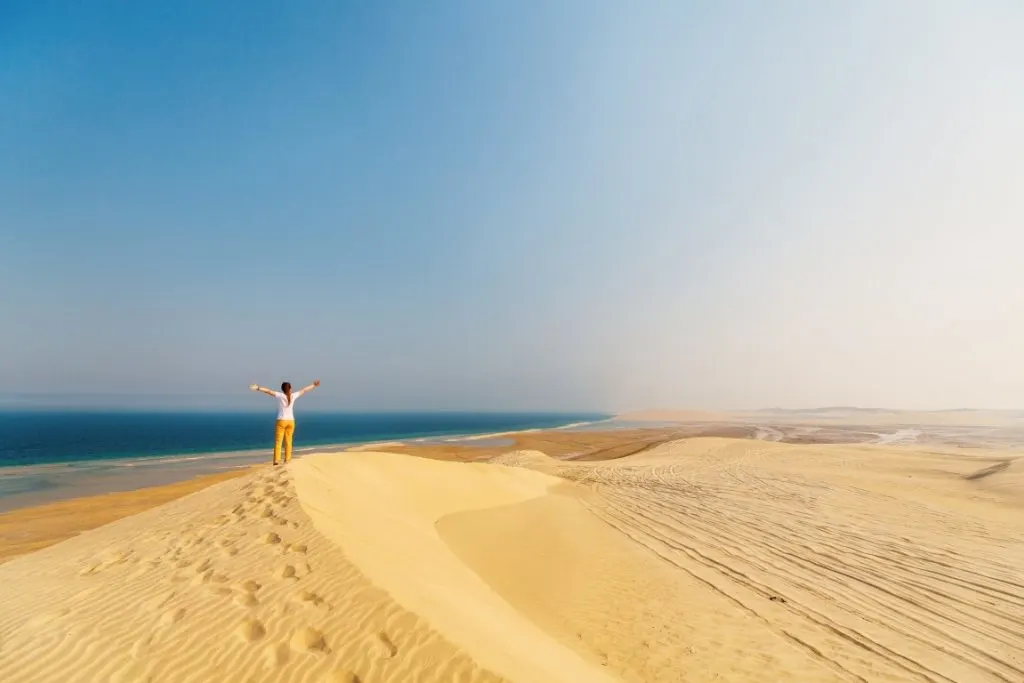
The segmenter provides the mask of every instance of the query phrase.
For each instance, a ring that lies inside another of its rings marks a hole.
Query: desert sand
[[[1024,678],[1024,463],[1015,452],[987,449],[960,453],[919,446],[801,444],[709,437],[666,440],[652,430],[638,448],[625,445],[622,436],[532,436],[548,450],[486,451],[490,462],[456,462],[410,457],[408,446],[304,457],[281,469],[264,468],[0,564],[0,681],[254,681],[514,681],[522,683],[601,681],[853,681],[1018,682]],[[593,438],[608,440],[596,451],[573,446]],[[469,461],[471,451],[442,447],[441,452]]]
[[[940,410],[905,410],[847,407],[829,407],[810,409],[766,409],[743,411],[722,411],[714,412],[694,410],[660,409],[637,411],[620,415],[621,420],[638,422],[720,423],[725,422],[762,422],[843,425],[870,425],[961,426],[1013,426],[1024,427],[1024,411],[1014,410],[986,410],[964,409]]]

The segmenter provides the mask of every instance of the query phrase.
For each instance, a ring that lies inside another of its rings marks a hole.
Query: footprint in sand
[[[304,590],[295,594],[292,598],[293,601],[298,603],[303,606],[320,609],[325,609],[329,610],[333,608],[320,596],[315,593]]]
[[[369,652],[374,655],[381,658],[392,658],[397,654],[398,649],[388,636],[382,632],[371,638],[368,647]]]
[[[244,592],[235,595],[233,602],[238,605],[247,608],[251,608],[257,606],[259,603],[258,599],[251,593]]]
[[[290,544],[285,547],[285,552],[289,552],[303,554],[307,554],[307,546],[304,544]]]
[[[326,682],[327,683],[362,683],[360,677],[353,672],[348,670],[339,670],[334,672]]]
[[[277,571],[277,576],[284,579],[299,579],[296,575],[296,568],[292,565],[285,565]]]
[[[160,619],[160,625],[168,625],[176,623],[182,619],[185,616],[186,612],[185,608],[176,608],[164,612]]]
[[[253,580],[247,580],[238,585],[241,590],[250,593],[254,593],[261,588],[261,584]]]
[[[265,636],[266,632],[265,628],[260,620],[254,619],[246,619],[238,627],[237,632],[242,639],[248,642],[255,642],[261,639]]]
[[[267,647],[264,653],[264,659],[268,667],[278,667],[286,664],[290,656],[291,652],[287,644],[283,643],[278,643]]]
[[[213,574],[213,570],[209,569],[204,573],[195,577],[191,580],[192,585],[200,585],[208,583],[211,579]]]
[[[267,544],[277,544],[281,542],[281,537],[277,533],[271,532],[261,537],[262,541]]]
[[[320,631],[311,627],[306,627],[298,630],[293,634],[289,642],[292,649],[297,651],[329,653],[330,649],[325,641],[324,634]]]
[[[184,547],[189,548],[201,546],[205,544],[206,540],[205,536],[199,536],[188,539],[183,543]]]

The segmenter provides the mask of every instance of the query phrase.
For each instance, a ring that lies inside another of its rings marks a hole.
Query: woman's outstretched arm
[[[272,396],[276,395],[274,391],[268,388],[262,387],[256,384],[249,385],[250,390],[267,394]]]
[[[302,394],[303,393],[312,390],[320,385],[320,380],[315,380],[314,382],[300,390]]]

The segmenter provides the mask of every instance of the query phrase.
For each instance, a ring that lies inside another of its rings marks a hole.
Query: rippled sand
[[[556,460],[536,451],[507,452],[490,463],[443,462],[371,451],[313,456],[218,485],[0,565],[0,681],[522,681],[1024,681],[1024,464],[1011,453],[958,454],[880,445],[801,445],[721,438],[697,438],[666,443],[612,461]]]

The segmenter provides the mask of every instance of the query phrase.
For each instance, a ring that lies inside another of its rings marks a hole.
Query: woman
[[[276,466],[281,464],[281,442],[283,437],[285,444],[285,455],[284,462],[288,463],[292,456],[292,444],[295,425],[293,407],[296,399],[320,385],[321,381],[317,380],[297,392],[293,393],[290,383],[286,382],[282,383],[280,393],[256,384],[249,385],[251,390],[267,394],[276,398],[278,402],[278,409],[275,433],[273,463]]]

